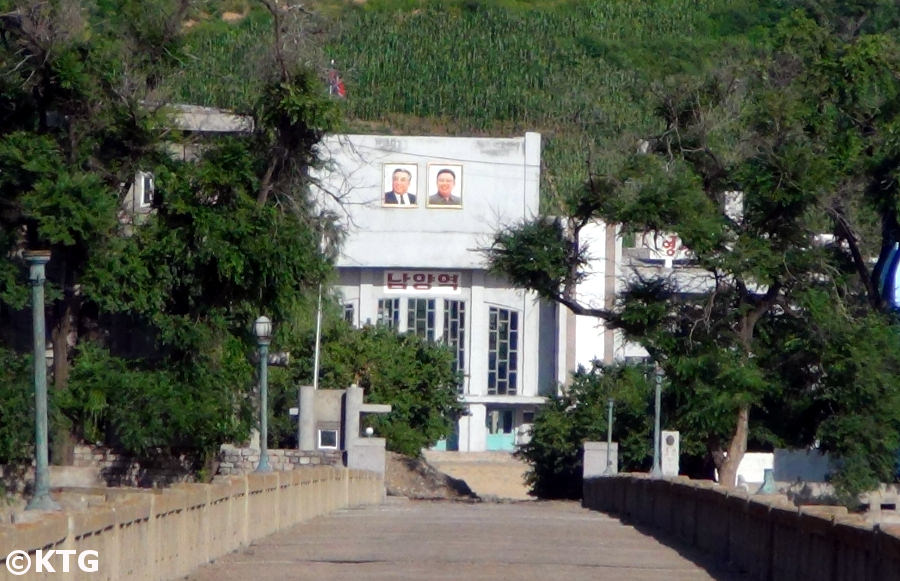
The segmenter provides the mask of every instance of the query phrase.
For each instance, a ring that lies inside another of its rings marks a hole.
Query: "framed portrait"
[[[384,163],[383,167],[382,200],[382,207],[408,209],[417,207],[418,203],[417,188],[417,165],[406,163]]]
[[[427,191],[428,195],[427,204],[428,208],[461,208],[463,203],[463,168],[461,164],[428,164]]]

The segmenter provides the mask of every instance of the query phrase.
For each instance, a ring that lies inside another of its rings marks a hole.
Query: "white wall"
[[[491,306],[514,310],[519,313],[519,339],[517,392],[519,396],[535,397],[549,386],[540,384],[541,378],[553,378],[555,359],[541,360],[541,304],[534,293],[508,287],[504,281],[481,270],[461,271],[459,292],[454,294],[443,293],[438,289],[416,293],[399,294],[383,287],[384,270],[375,268],[342,268],[337,288],[344,303],[354,304],[355,323],[362,325],[377,323],[377,301],[382,298],[425,297],[440,300],[444,298],[466,301],[465,340],[466,368],[465,395],[487,396],[488,334],[489,310]],[[406,331],[406,313],[401,304],[399,331]],[[442,321],[440,315],[436,319],[436,337],[441,337]],[[542,372],[541,365],[550,366]]]
[[[459,450],[485,450],[485,404],[531,406],[542,403],[541,392],[552,390],[552,380],[561,375],[557,367],[565,362],[555,356],[561,343],[558,333],[556,309],[542,304],[534,293],[511,287],[505,279],[488,273],[484,252],[498,229],[523,222],[539,215],[540,134],[530,133],[518,138],[472,138],[356,135],[337,136],[324,140],[320,151],[328,166],[313,176],[320,181],[317,192],[321,210],[336,213],[347,232],[337,263],[340,278],[337,285],[345,304],[353,304],[355,325],[377,322],[377,305],[380,298],[450,298],[466,301],[465,371],[466,375],[464,397],[470,414],[459,421]],[[519,312],[518,378],[516,395],[487,395],[489,309],[494,306]],[[461,201],[460,207],[438,207],[427,204],[438,167],[455,168]],[[415,207],[385,206],[384,193],[390,190],[390,175],[398,165],[415,173],[410,192],[418,196]],[[418,289],[385,284],[388,270],[395,274],[458,274],[459,285],[454,291],[439,285]],[[405,312],[402,299],[399,330],[405,330]],[[436,317],[436,337],[440,337],[441,317]]]
[[[345,135],[327,138],[320,147],[320,152],[329,167],[316,175],[323,181],[318,191],[323,207],[339,213],[349,234],[337,266],[369,266],[423,268],[484,268],[484,257],[478,250],[489,245],[495,229],[538,215],[539,198],[540,134],[528,133],[522,138],[461,138],[406,136]],[[411,209],[382,206],[386,175],[384,164],[411,164],[416,169],[415,190],[418,205]],[[429,166],[460,164],[461,208],[439,208],[426,206],[427,193],[434,188],[428,177]]]
[[[613,248],[609,248],[607,236],[615,236],[614,227],[608,227],[605,223],[597,221],[587,225],[580,231],[579,240],[580,246],[586,250],[589,261],[585,268],[585,276],[576,286],[576,295],[579,302],[593,308],[610,308],[606,300],[614,298],[618,272],[617,265],[621,262],[616,254],[621,254],[621,242],[617,237]],[[603,360],[611,358],[615,349],[614,337],[612,333],[608,333],[604,322],[601,318],[589,316],[575,316],[575,363],[589,369],[594,359]]]

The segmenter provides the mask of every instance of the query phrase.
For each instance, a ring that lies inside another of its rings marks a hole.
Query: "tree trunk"
[[[66,297],[64,301],[64,309],[51,332],[53,352],[53,381],[54,389],[57,394],[67,389],[70,366],[69,357],[70,344],[69,337],[76,327],[78,310],[77,297]],[[52,430],[50,441],[50,460],[53,465],[72,465],[74,461],[74,453],[75,439],[69,427],[60,422],[51,422]]]
[[[729,488],[733,488],[736,483],[736,478],[739,465],[747,448],[747,443],[749,427],[749,405],[745,404],[739,408],[737,415],[735,431],[728,446],[727,455],[719,468],[719,481],[720,485]]]

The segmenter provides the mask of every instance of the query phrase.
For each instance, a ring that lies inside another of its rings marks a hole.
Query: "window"
[[[324,449],[337,449],[338,443],[338,434],[337,430],[332,430],[320,429],[318,432],[318,447]]]
[[[453,349],[454,355],[454,361],[453,372],[465,371],[465,302],[457,300],[444,300],[443,309],[443,341]],[[461,382],[458,389],[462,390],[463,386]]]
[[[494,409],[487,412],[486,417],[486,427],[489,434],[509,434],[513,432],[513,410]]]
[[[382,325],[387,327],[396,329],[399,325],[399,299],[379,299],[378,304],[376,325]]]
[[[511,310],[494,307],[489,308],[488,373],[488,395],[516,395],[517,391],[518,359],[518,312]]]
[[[354,324],[355,316],[355,309],[353,303],[347,303],[343,305],[343,317],[346,322],[352,325]]]
[[[154,190],[154,185],[153,174],[146,172],[138,172],[136,178],[136,183],[141,207],[147,207],[152,206]]]
[[[407,331],[413,333],[418,336],[430,341],[434,341],[435,313],[435,299],[414,298],[408,300],[407,317]]]

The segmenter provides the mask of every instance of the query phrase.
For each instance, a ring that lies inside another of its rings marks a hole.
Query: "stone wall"
[[[109,448],[90,445],[76,445],[74,453],[73,466],[96,468],[101,479],[109,486],[125,486],[149,488],[162,487],[177,483],[195,481],[194,475],[202,466],[197,458],[185,453],[174,455],[158,454],[140,461],[131,456]]]
[[[337,509],[383,502],[385,481],[376,473],[321,466],[283,472],[232,476],[213,484],[179,484],[167,489],[144,490],[105,488],[76,491],[78,495],[100,497],[101,502],[68,511],[28,513],[28,522],[0,526],[0,580],[45,578],[32,572],[25,576],[14,576],[3,561],[13,551],[25,551],[33,564],[39,551],[97,551],[99,570],[90,574],[75,569],[59,575],[62,579],[100,581],[164,580],[182,578],[196,568],[275,532]]]
[[[89,467],[97,469],[101,480],[110,486],[126,486],[148,488],[163,487],[182,482],[194,482],[197,471],[204,468],[196,457],[186,454],[174,456],[161,454],[139,461],[131,456],[108,448],[88,445],[78,445],[75,449],[73,465],[77,467]],[[316,451],[301,451],[294,449],[277,449],[268,451],[270,465],[274,471],[286,471],[309,466],[326,466],[343,467],[343,456],[340,450]],[[207,468],[214,472],[211,476],[226,476],[250,473],[256,469],[259,459],[259,448],[223,445],[215,463]]]
[[[624,521],[644,526],[678,538],[747,574],[749,578],[769,581],[824,580],[859,581],[900,581],[900,525],[873,525],[860,515],[850,515],[845,508],[830,506],[794,506],[781,495],[750,495],[742,490],[726,490],[709,481],[694,481],[681,477],[673,479],[651,479],[645,473],[585,479],[583,489],[583,503],[585,507],[617,515]]]
[[[286,471],[308,466],[343,466],[343,456],[340,450],[304,451],[294,449],[269,449],[268,454],[270,467],[276,471]],[[255,470],[259,461],[259,449],[246,447],[238,447],[230,445],[223,445],[220,450],[218,471],[219,475],[245,474]]]

